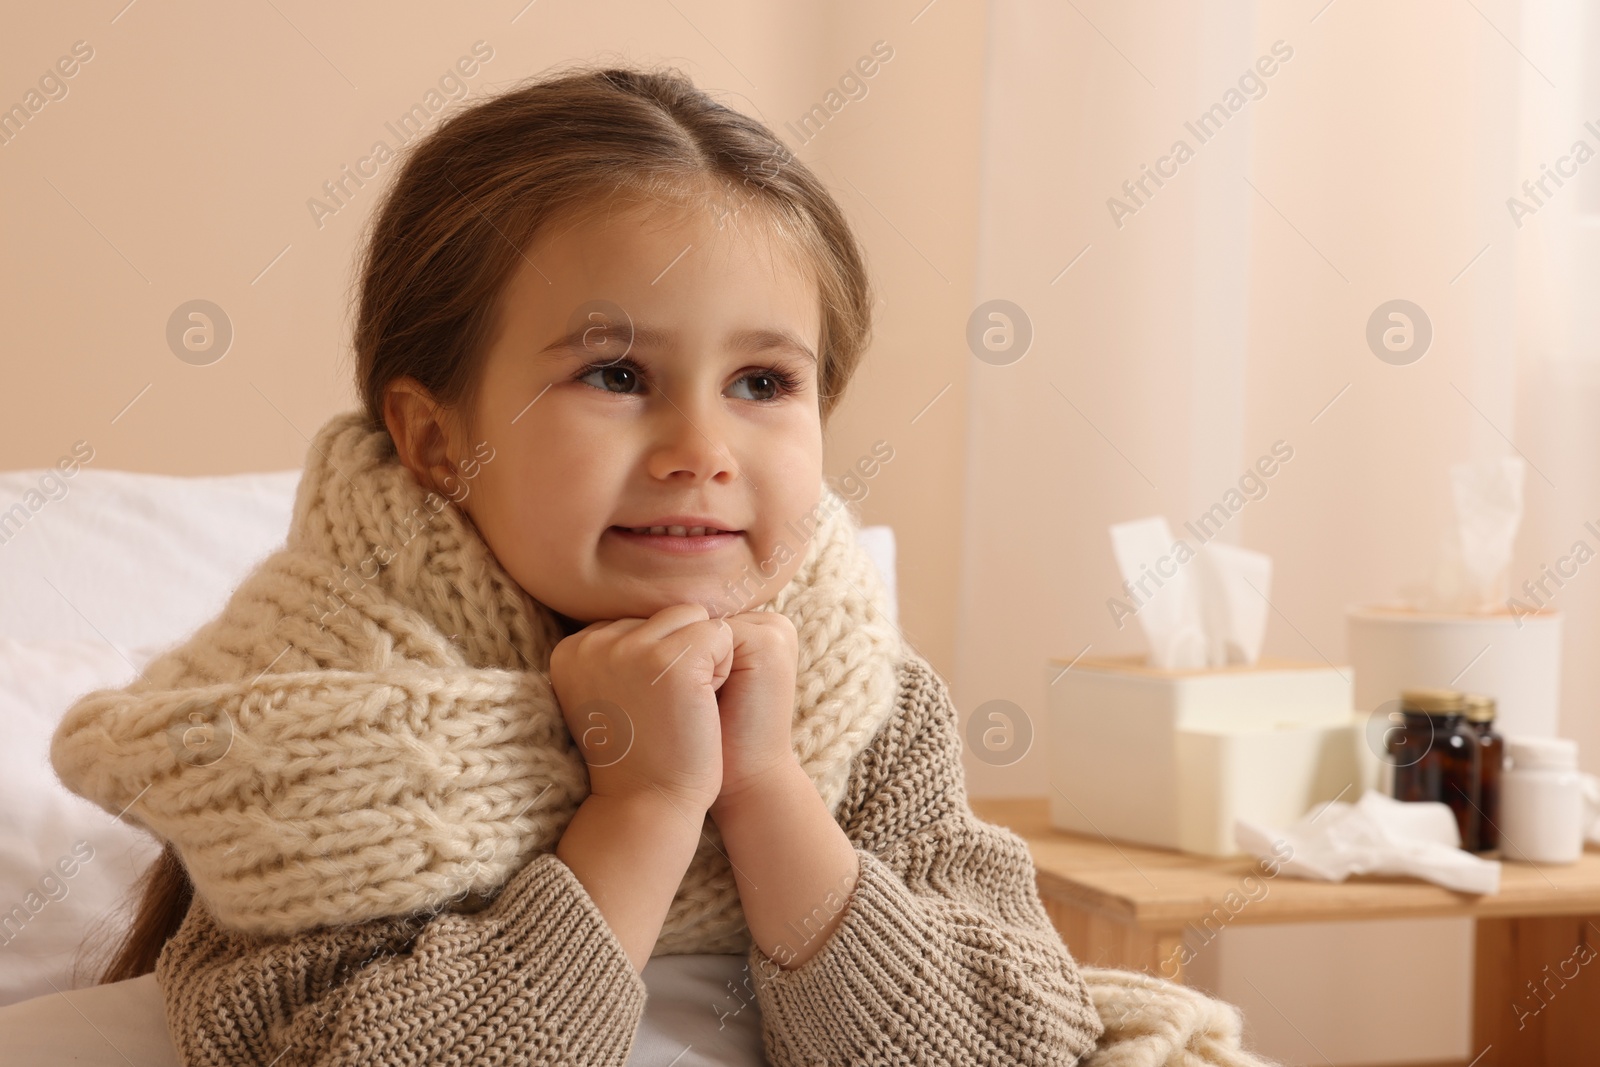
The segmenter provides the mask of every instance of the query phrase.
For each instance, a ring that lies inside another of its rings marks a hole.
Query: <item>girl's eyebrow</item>
[[[777,349],[789,351],[815,364],[817,356],[809,347],[790,331],[780,328],[756,328],[731,333],[725,343],[730,350],[753,353]],[[614,327],[605,322],[578,327],[546,346],[539,354],[560,358],[569,356],[598,355],[593,346],[585,344],[584,336],[598,330],[603,333],[614,329],[618,341],[625,340],[627,327],[620,324]],[[628,348],[659,348],[669,345],[673,339],[672,332],[636,323],[632,329],[632,341]]]

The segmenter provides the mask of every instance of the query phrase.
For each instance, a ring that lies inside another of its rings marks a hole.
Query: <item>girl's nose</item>
[[[648,464],[649,474],[658,479],[678,478],[686,474],[696,481],[732,480],[739,472],[721,427],[719,414],[658,393],[661,403],[650,430],[652,436]]]

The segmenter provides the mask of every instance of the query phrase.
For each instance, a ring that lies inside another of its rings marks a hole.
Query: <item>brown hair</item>
[[[128,892],[124,901],[132,901],[132,919],[122,940],[111,948],[109,960],[82,951],[93,944],[103,954],[107,943],[100,934],[105,925],[127,916],[128,903],[98,920],[94,931],[86,937],[75,965],[74,985],[78,984],[80,972],[87,967],[101,967],[93,981],[100,983],[116,982],[151,973],[163,946],[178,930],[192,901],[193,889],[181,861],[170,843],[166,843],[157,857]]]
[[[822,325],[817,377],[820,413],[825,421],[858,365],[870,334],[873,297],[862,253],[838,205],[819,179],[762,123],[716,101],[675,70],[583,69],[536,80],[457,113],[416,146],[379,206],[360,270],[360,312],[353,336],[363,409],[373,429],[383,428],[383,397],[389,382],[410,375],[444,406],[471,408],[485,353],[494,334],[499,295],[536,235],[557,221],[576,221],[624,198],[706,208],[708,189],[727,198],[711,209],[731,215],[748,206],[810,266],[821,297]]]
[[[716,101],[674,69],[581,68],[543,77],[456,112],[413,146],[376,208],[359,260],[359,306],[353,341],[361,405],[372,430],[385,429],[382,400],[390,382],[409,375],[442,404],[470,409],[496,323],[499,295],[538,232],[560,221],[575,221],[627,197],[705,207],[707,187],[728,198],[711,209],[742,214],[745,207],[794,247],[811,270],[820,295],[822,323],[817,375],[820,415],[826,421],[853,375],[870,337],[873,296],[861,251],[840,208],[821,181],[763,124]],[[130,929],[98,980],[108,982],[147,974],[188,910],[194,890],[170,843],[131,892],[138,899]]]

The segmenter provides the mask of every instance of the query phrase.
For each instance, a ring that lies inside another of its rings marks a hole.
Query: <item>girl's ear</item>
[[[403,376],[391,382],[385,390],[383,409],[384,420],[402,464],[411,471],[421,486],[442,496],[450,496],[442,487],[454,472],[452,444],[453,422],[450,411],[436,401],[425,387],[409,376]]]

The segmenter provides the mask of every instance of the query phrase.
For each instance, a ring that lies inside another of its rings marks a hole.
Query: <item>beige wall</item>
[[[866,522],[893,524],[900,536],[903,626],[939,670],[952,671],[967,356],[960,342],[974,265],[983,8],[976,1],[885,5],[710,2],[498,5],[461,12],[449,6],[323,5],[118,4],[89,15],[75,5],[18,8],[0,39],[0,105],[16,102],[79,41],[82,55],[62,98],[49,101],[0,152],[0,230],[7,411],[0,423],[0,469],[50,465],[81,439],[91,443],[96,466],[191,475],[301,467],[309,437],[329,414],[355,405],[348,340],[354,250],[390,166],[319,219],[306,204],[393,134],[388,128],[481,40],[493,56],[464,81],[480,95],[570,60],[615,58],[671,62],[775,128],[827,180],[863,239],[882,295],[875,345],[831,427],[825,470],[839,475],[882,438],[895,452],[861,504]],[[166,321],[178,305],[200,297],[220,305],[235,329],[230,351],[208,367],[180,362],[166,344]],[[894,51],[867,87],[805,145],[787,128],[881,39]]]

